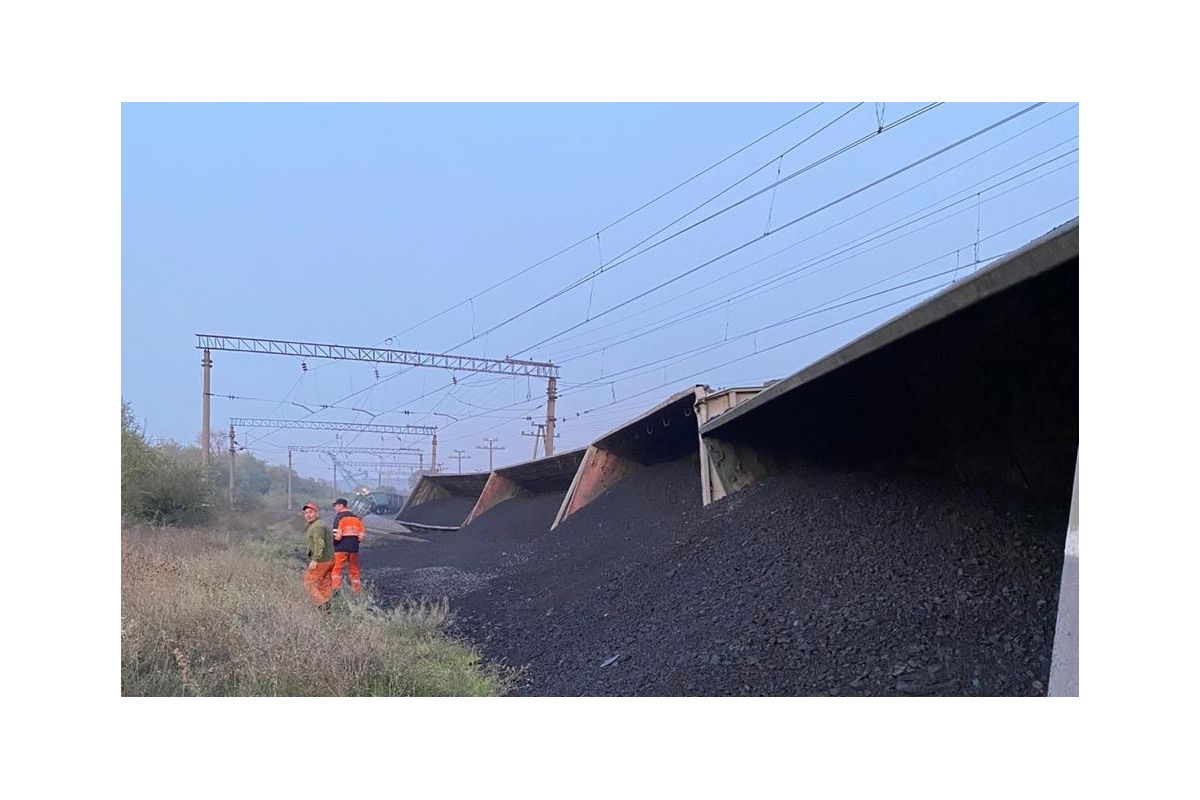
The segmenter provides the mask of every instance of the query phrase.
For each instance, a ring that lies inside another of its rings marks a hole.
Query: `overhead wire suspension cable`
[[[814,272],[807,272],[817,265],[851,252],[863,246],[963,203],[976,200],[976,193],[958,200],[951,202],[908,221],[903,220],[937,205],[935,202],[858,237],[850,243],[838,246],[777,273],[765,277],[750,285],[719,296],[634,330],[608,336],[585,345],[576,345],[578,351],[560,359],[559,364],[568,363],[617,345],[645,336],[733,302],[740,302],[764,294],[767,289],[774,290],[799,273],[804,273],[800,277],[816,274],[844,262],[837,262]],[[981,189],[980,193],[990,191],[1040,168],[1078,152],[1077,148],[1042,162],[1029,169]],[[989,202],[1077,163],[1077,160],[1024,182],[983,202]],[[955,213],[863,252],[867,253],[964,212]],[[972,188],[1012,169],[1009,167],[967,188]],[[860,257],[861,253],[850,258]]]
[[[672,299],[679,299],[727,279],[738,273],[781,254],[836,228],[925,185],[1040,127],[1076,107],[1071,106],[961,161],[956,164],[839,221],[769,254],[758,258],[732,271],[705,283],[676,295]],[[1008,169],[1013,169],[1037,157],[1078,138],[1077,134],[1014,164]],[[640,310],[616,320],[597,326],[602,330],[653,310],[657,307]],[[585,337],[593,335],[594,331],[561,337],[559,341]],[[1003,170],[996,175],[1008,170]],[[955,193],[961,193],[964,189]]]
[[[479,337],[492,332],[518,319],[574,289],[584,284],[594,276],[611,270],[628,262],[661,245],[718,217],[773,188],[796,178],[810,170],[835,158],[897,126],[907,122],[937,107],[942,103],[930,104],[887,126],[881,131],[875,131],[815,161],[779,180],[661,239],[648,245],[642,249],[613,261],[603,267],[575,280],[515,314],[456,346],[461,347]],[[762,236],[769,236],[786,225]],[[524,348],[521,352],[532,348]]]
[[[590,319],[595,320],[642,298],[761,240],[863,192],[982,135],[1044,104],[1035,103],[1003,119],[982,128],[907,165],[806,213],[792,219],[770,232],[759,235],[701,264],[677,274],[653,287],[596,314]],[[561,335],[589,323],[576,323],[512,354],[519,355],[549,342]]]
[[[466,300],[457,303],[395,334],[397,337],[409,332],[460,307],[464,304],[485,294],[589,241],[676,191],[800,119],[824,104],[816,103],[809,108],[681,182],[574,243],[539,261],[476,293]]]

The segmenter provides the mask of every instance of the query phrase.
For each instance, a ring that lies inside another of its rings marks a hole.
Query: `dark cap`
[[[302,506],[302,511],[310,508],[315,511],[319,512],[319,507],[313,502],[308,502]]]
[[[335,506],[340,505],[348,507],[348,502],[343,498],[339,498],[334,501],[333,505]]]

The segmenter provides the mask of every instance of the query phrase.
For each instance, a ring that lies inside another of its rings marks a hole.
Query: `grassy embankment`
[[[272,525],[263,514],[257,526],[242,519],[243,530],[170,528],[132,525],[122,529],[122,694],[126,696],[481,696],[503,694],[508,678],[483,666],[475,651],[441,633],[447,613],[445,606],[423,605],[383,611],[368,596],[362,601],[336,597],[332,616],[317,612],[302,585],[302,563],[296,554],[303,539],[299,521],[276,514]]]

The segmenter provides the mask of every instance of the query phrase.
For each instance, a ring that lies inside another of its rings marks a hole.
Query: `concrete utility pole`
[[[456,458],[458,461],[458,474],[462,474],[462,462],[464,459],[469,460],[471,456],[466,455],[466,451],[461,449],[457,449],[453,451],[452,458]]]
[[[288,452],[288,465],[287,488],[287,508],[290,512],[292,509],[292,448],[289,447]]]
[[[431,468],[431,474],[437,474],[438,470],[437,447],[437,435],[435,430],[432,436]]]
[[[553,455],[555,432],[554,428],[555,424],[555,402],[557,398],[556,387],[556,377],[549,377],[547,387],[547,416],[544,428],[545,441],[544,442],[544,451],[547,457]],[[536,457],[536,446],[535,448],[535,459]]]
[[[372,347],[364,347],[202,334],[197,334],[197,349],[281,355],[294,357],[360,361],[446,369],[459,372],[474,372],[547,378],[547,393],[546,448],[547,455],[553,455],[554,420],[558,367],[552,363],[508,358],[504,359],[491,359],[449,354],[437,354]],[[431,460],[431,472],[436,473],[439,467],[435,452]]]
[[[202,406],[202,443],[203,463],[206,468],[211,464],[210,419],[211,372],[212,361],[209,349],[204,349],[202,361],[203,379]]]
[[[235,434],[232,422],[229,431],[229,509],[233,511],[234,505],[234,485],[235,481],[234,477],[235,471]]]
[[[477,446],[477,449],[483,450],[485,449],[489,451],[489,473],[493,471],[493,450],[505,450],[504,446],[495,444],[499,440],[489,437],[484,438],[485,445]]]

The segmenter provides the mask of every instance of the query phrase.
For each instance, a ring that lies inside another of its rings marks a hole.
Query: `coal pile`
[[[429,531],[422,534],[423,541],[390,542],[370,553],[371,577],[382,600],[389,604],[409,599],[437,600],[443,597],[455,598],[468,592],[485,588],[500,571],[515,566],[527,557],[534,541],[546,535],[563,500],[565,491],[521,495],[499,503],[470,524],[453,532]]]
[[[554,652],[562,645],[571,648],[583,635],[582,630],[603,612],[580,609],[581,617],[563,616],[563,609],[605,593],[623,574],[656,557],[656,553],[673,540],[675,527],[689,511],[698,511],[701,506],[698,460],[693,456],[679,460],[647,467],[617,484],[563,521],[555,530],[537,540],[523,562],[499,576],[487,589],[472,593],[453,604],[458,632],[484,646],[485,654],[512,665],[523,665],[536,655]]]
[[[402,523],[409,522],[416,524],[443,527],[457,527],[462,525],[473,509],[477,498],[454,496],[427,501],[397,514],[397,520]]]
[[[565,522],[532,558],[457,603],[458,627],[491,658],[514,666],[528,665],[522,695],[1041,695],[1048,681],[1069,494],[1052,504],[1005,490],[969,487],[949,478],[804,469],[767,479],[705,509],[674,504],[653,485],[633,480],[628,494],[618,486]]]
[[[504,501],[489,509],[474,520],[462,531],[475,536],[510,542],[528,542],[547,534],[561,506],[565,495],[565,490],[539,493],[520,494]]]

